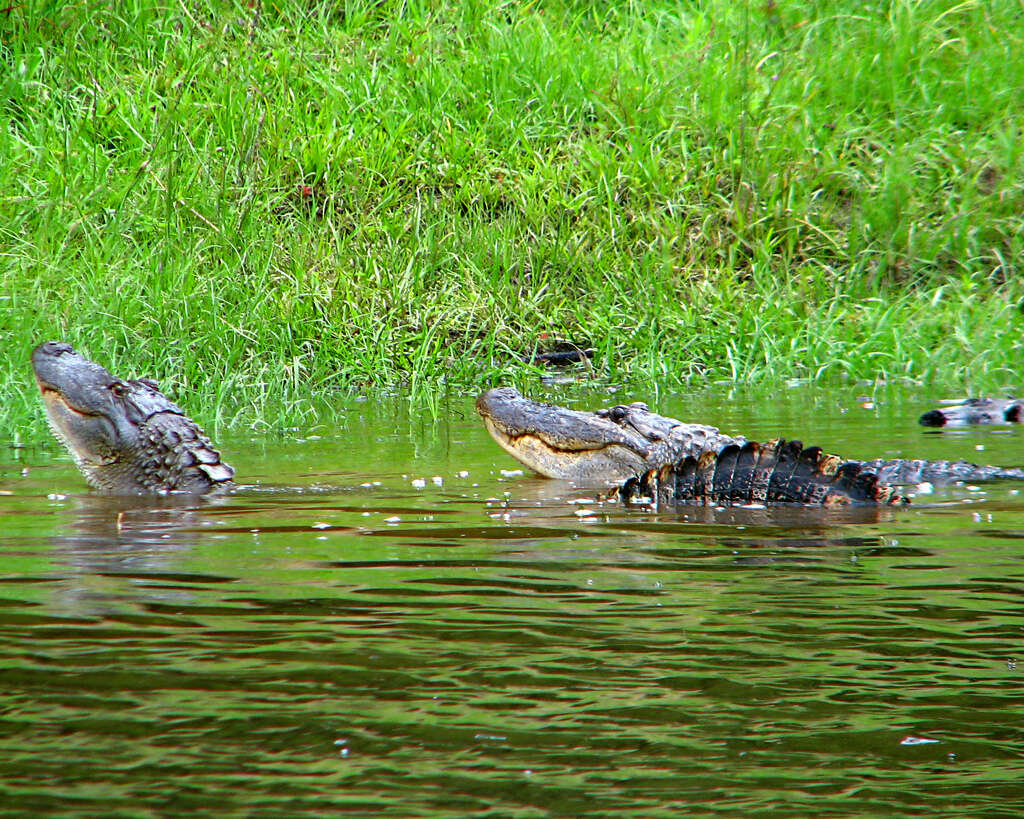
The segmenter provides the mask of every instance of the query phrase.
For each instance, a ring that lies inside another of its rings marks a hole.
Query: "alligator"
[[[639,402],[586,412],[529,400],[510,387],[487,390],[476,400],[476,408],[495,441],[514,458],[543,476],[570,481],[580,486],[620,486],[620,495],[627,500],[649,498],[660,508],[691,502],[713,505],[760,503],[794,503],[832,506],[871,503],[892,504],[906,502],[895,485],[1002,479],[1024,480],[1024,469],[974,465],[964,461],[893,459],[857,461],[824,454],[819,447],[804,447],[800,441],[773,440],[762,444],[722,433],[715,427],[684,422],[652,412],[647,405]]]
[[[108,370],[74,351],[70,344],[51,340],[36,347],[32,354],[32,364],[51,428],[59,441],[65,446],[90,485],[107,494],[155,494],[178,493],[200,494],[233,487],[234,470],[222,460],[203,430],[161,392],[156,382],[146,379],[123,380],[112,375]]]
[[[932,427],[978,425],[985,424],[1011,424],[1024,422],[1024,400],[1009,398],[1000,399],[992,398],[968,398],[966,400],[924,413],[918,421],[921,425]]]

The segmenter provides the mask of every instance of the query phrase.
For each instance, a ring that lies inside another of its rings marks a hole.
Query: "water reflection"
[[[362,406],[362,431],[304,440],[223,441],[239,471],[260,486],[209,501],[112,501],[87,494],[75,472],[59,461],[0,471],[0,552],[0,747],[5,804],[24,814],[205,812],[286,815],[312,811],[379,816],[674,816],[708,812],[771,814],[1009,816],[1018,812],[1021,738],[1012,714],[1018,709],[1024,508],[1012,485],[937,493],[908,508],[850,518],[824,510],[687,510],[681,515],[656,515],[607,503],[563,485],[521,476],[469,417],[445,427],[443,446],[424,428]],[[966,456],[980,443],[1002,463],[1024,462],[1020,436],[938,439],[876,414],[869,425],[849,412],[804,435],[856,456],[943,447],[943,457]],[[688,417],[735,413],[733,403],[666,410]],[[803,407],[793,417],[827,417]]]

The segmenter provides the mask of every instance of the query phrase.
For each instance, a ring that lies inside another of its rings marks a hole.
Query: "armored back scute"
[[[718,452],[706,452],[698,458],[687,457],[675,464],[649,471],[627,482],[620,490],[621,497],[628,502],[650,502],[663,509],[685,504],[722,506],[788,503],[831,507],[864,504],[894,505],[908,502],[895,489],[879,480],[879,476],[856,461],[843,462],[838,457],[825,454],[817,447],[804,448],[801,442],[778,439],[762,444],[751,442],[727,445]]]

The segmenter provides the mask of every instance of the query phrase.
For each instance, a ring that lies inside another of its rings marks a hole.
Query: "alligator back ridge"
[[[830,507],[863,504],[895,505],[908,502],[894,488],[881,481],[876,473],[857,461],[844,461],[837,456],[825,454],[819,447],[804,447],[801,441],[778,439],[763,443],[751,442],[729,444],[718,451],[706,451],[698,457],[688,456],[675,463],[651,470],[626,482],[619,495],[628,502],[651,502],[663,507],[685,504],[724,506],[789,503]]]

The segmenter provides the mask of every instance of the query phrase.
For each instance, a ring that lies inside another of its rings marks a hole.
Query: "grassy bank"
[[[618,381],[657,379],[670,385],[699,380],[906,376],[977,391],[1019,385],[1024,214],[1024,37],[1015,3],[801,1],[797,2],[498,3],[336,2],[27,2],[0,14],[0,338],[3,344],[0,419],[7,429],[39,416],[25,363],[34,342],[66,338],[119,372],[155,375],[203,418],[246,421],[327,388],[391,385],[475,387],[515,370],[514,357],[554,338],[596,348],[595,369]]]

